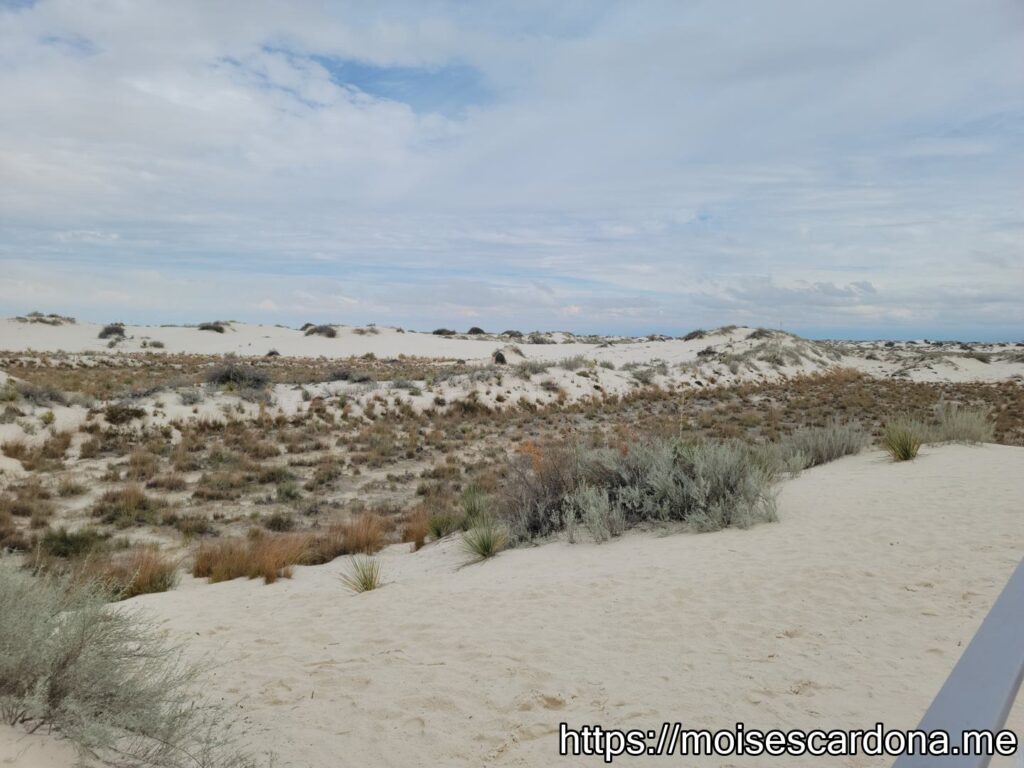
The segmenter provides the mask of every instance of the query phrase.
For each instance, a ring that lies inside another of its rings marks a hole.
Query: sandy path
[[[717,730],[741,721],[749,727],[869,727],[880,719],[890,727],[913,727],[1024,551],[1024,449],[998,446],[926,448],[915,463],[891,464],[876,451],[813,470],[782,487],[779,523],[706,535],[631,535],[604,546],[558,544],[508,552],[491,562],[458,569],[463,557],[453,542],[432,545],[412,556],[397,546],[383,554],[387,586],[374,594],[349,595],[336,580],[346,561],[298,571],[295,578],[269,587],[242,581],[212,586],[192,581],[174,592],[137,599],[203,651],[222,661],[209,685],[252,724],[252,744],[280,755],[290,766],[537,766],[558,764],[556,728],[560,720],[626,728],[657,728],[664,719]],[[822,759],[691,758],[687,766],[822,765]],[[828,766],[888,766],[892,760],[862,757],[829,759]]]

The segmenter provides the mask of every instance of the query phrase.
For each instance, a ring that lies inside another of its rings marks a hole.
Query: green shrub
[[[360,593],[376,589],[380,584],[380,578],[381,570],[379,561],[374,558],[356,557],[352,560],[350,572],[342,577],[342,581],[348,589],[356,593]]]
[[[78,747],[83,764],[98,762],[111,765],[180,768],[201,766],[227,768],[253,764],[240,750],[222,713],[196,693],[199,670],[185,662],[181,647],[169,644],[159,628],[131,610],[107,610],[107,593],[97,582],[72,583],[0,566],[0,714],[4,722],[12,726],[54,728]]]
[[[927,428],[918,422],[907,418],[902,418],[887,424],[884,428],[882,438],[882,445],[895,461],[903,461],[915,459],[927,434]]]
[[[507,530],[502,526],[492,521],[485,521],[463,533],[462,544],[465,551],[475,556],[476,561],[481,561],[492,557],[499,553],[507,545],[509,538]]]
[[[430,516],[428,523],[429,530],[432,537],[436,540],[441,539],[457,530],[462,529],[462,518],[447,512],[439,512]]]

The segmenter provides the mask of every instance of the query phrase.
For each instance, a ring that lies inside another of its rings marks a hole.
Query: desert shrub
[[[993,442],[995,438],[995,428],[988,409],[966,407],[955,403],[945,402],[936,407],[936,424],[928,439],[933,442],[955,442],[976,443]]]
[[[733,526],[741,527],[775,519],[775,503],[771,486],[777,474],[775,464],[754,448],[736,442],[716,441],[686,442],[668,439],[656,439],[632,444],[624,454],[606,449],[577,449],[558,446],[534,447],[510,463],[502,493],[501,514],[509,525],[513,540],[519,541],[544,536],[580,522],[594,527],[600,540],[606,527],[609,535],[625,527],[647,521],[681,521],[700,531]]]
[[[253,579],[262,577],[267,584],[275,582],[278,578],[291,578],[293,566],[305,561],[308,539],[300,534],[262,534],[257,531],[245,539],[234,538],[200,544],[195,556],[192,571],[193,577],[208,578],[212,582],[225,581],[243,577]]]
[[[919,422],[906,417],[902,417],[885,425],[882,436],[882,445],[895,461],[903,461],[915,459],[918,454],[919,450],[927,435],[927,428]]]
[[[190,406],[198,404],[202,402],[204,398],[202,390],[197,387],[193,388],[185,389],[179,391],[179,397],[182,405]]]
[[[98,339],[119,338],[124,338],[125,334],[124,324],[116,323],[105,325],[98,334]]]
[[[139,419],[145,417],[145,412],[142,408],[123,403],[113,403],[104,408],[104,416],[107,422],[112,425],[122,425],[130,422],[135,419]]]
[[[444,328],[438,328],[433,331],[433,335],[446,336],[450,336],[455,335],[456,331],[450,329]]]
[[[247,477],[240,472],[220,470],[203,474],[197,483],[192,495],[195,499],[212,500],[231,500],[239,498],[247,483]]]
[[[66,476],[59,482],[57,490],[59,496],[64,497],[72,497],[82,495],[87,492],[88,489],[86,485]]]
[[[365,557],[357,557],[352,560],[349,573],[342,576],[342,581],[347,588],[356,593],[360,593],[376,589],[380,584],[380,576],[381,572],[380,563],[375,558]]]
[[[332,525],[325,529],[321,529],[309,534],[307,538],[305,551],[302,562],[306,565],[315,565],[325,563],[345,554],[350,554],[345,534],[345,525]]]
[[[93,528],[87,527],[74,531],[70,531],[63,527],[47,530],[39,541],[39,548],[42,553],[50,556],[71,559],[87,555],[104,548],[109,540],[108,536]]]
[[[121,527],[152,523],[156,522],[156,513],[167,505],[163,501],[147,496],[140,486],[129,485],[122,488],[108,491],[102,495],[93,507],[92,512],[93,517],[101,518],[103,522]]]
[[[70,401],[67,395],[55,386],[39,384],[34,384],[27,382],[16,382],[13,389],[20,397],[36,406],[63,405],[68,405]]]
[[[222,334],[225,332],[225,324],[219,321],[215,321],[211,322],[205,322],[201,323],[197,326],[198,330],[215,332]]]
[[[555,342],[548,337],[538,332],[534,332],[529,335],[527,339],[529,343],[539,345],[554,344]]]
[[[293,516],[289,513],[281,511],[276,511],[262,520],[263,524],[268,530],[279,532],[284,532],[289,531],[295,528],[295,521]]]
[[[550,369],[550,364],[539,360],[526,360],[514,366],[514,370],[517,376],[524,379],[529,379],[531,376],[545,373]]]
[[[158,489],[168,491],[179,491],[183,490],[188,486],[184,476],[176,472],[172,472],[152,477],[147,481],[146,487],[152,489]]]
[[[102,585],[117,599],[127,599],[143,594],[164,592],[173,588],[178,580],[177,564],[152,548],[141,548],[91,559],[86,564],[86,572]]]
[[[784,441],[784,448],[791,455],[798,453],[803,457],[803,468],[809,468],[830,462],[842,457],[859,453],[869,442],[870,434],[857,423],[845,423],[834,418],[823,427],[807,427],[796,430]]]
[[[575,355],[575,356],[564,358],[556,366],[568,371],[575,371],[583,368],[588,367],[592,364],[590,360],[583,355]]]
[[[439,540],[452,533],[462,528],[463,518],[448,512],[436,512],[428,518],[428,526],[430,534],[435,540]]]
[[[606,489],[586,485],[582,485],[567,496],[564,517],[564,525],[572,541],[576,526],[581,523],[598,543],[614,536],[621,534],[625,527],[625,522],[622,509],[619,505],[613,504]]]
[[[406,515],[403,525],[402,532],[402,538],[404,542],[409,542],[413,544],[413,551],[417,551],[424,546],[427,536],[430,532],[429,515],[425,508],[420,507]]]
[[[322,325],[313,325],[306,328],[304,334],[306,336],[317,335],[329,338],[336,338],[337,334],[337,330],[333,326],[320,324]]]
[[[487,520],[465,532],[462,537],[462,545],[464,550],[475,557],[476,562],[491,558],[503,550],[509,541],[508,530],[502,525],[493,521]]]
[[[239,389],[260,389],[266,387],[269,382],[269,375],[264,371],[254,366],[242,364],[235,361],[229,361],[212,367],[207,373],[205,378],[207,383]]]
[[[489,515],[490,497],[475,483],[467,486],[461,495],[460,502],[463,512],[462,527],[470,527]]]
[[[470,335],[482,335],[486,332],[481,328],[476,326],[472,326],[474,327],[469,328],[467,332]]]
[[[168,643],[164,632],[137,613],[129,610],[107,610],[107,590],[93,580],[73,583],[5,567],[0,569],[0,682],[0,715],[6,723],[32,729],[55,728],[78,748],[83,763],[162,768],[229,768],[252,764],[234,742],[231,726],[222,713],[196,692],[200,669],[185,663],[181,648]]]

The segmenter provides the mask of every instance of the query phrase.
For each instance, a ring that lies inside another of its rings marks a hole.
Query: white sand
[[[155,613],[198,654],[209,654],[219,663],[208,687],[251,724],[251,744],[279,755],[287,766],[526,766],[557,765],[557,723],[656,728],[664,720],[717,729],[742,721],[752,728],[870,727],[879,720],[891,727],[914,727],[1024,551],[1024,449],[1002,446],[925,448],[917,461],[896,465],[875,451],[806,472],[781,488],[779,523],[709,534],[633,534],[604,545],[558,543],[503,553],[491,562],[459,568],[465,557],[450,540],[414,553],[395,546],[382,554],[386,587],[364,595],[347,594],[337,579],[348,567],[347,557],[321,567],[298,569],[294,579],[269,586],[241,580],[214,586],[191,580],[173,592],[130,601]],[[686,763],[704,766],[821,765],[817,759],[703,759]],[[892,760],[862,757],[830,760],[828,766],[888,766]],[[1024,711],[1016,712],[1014,726],[1024,725]]]

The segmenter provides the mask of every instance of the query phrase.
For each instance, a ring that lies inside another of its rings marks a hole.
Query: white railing
[[[998,730],[1003,728],[1024,678],[1024,560],[1022,560],[922,719],[919,728],[926,731],[946,730],[953,745],[959,744],[961,732],[967,730]],[[992,759],[985,755],[930,756],[906,755],[898,758],[892,768],[986,768]],[[1018,762],[1024,749],[1018,746]]]

